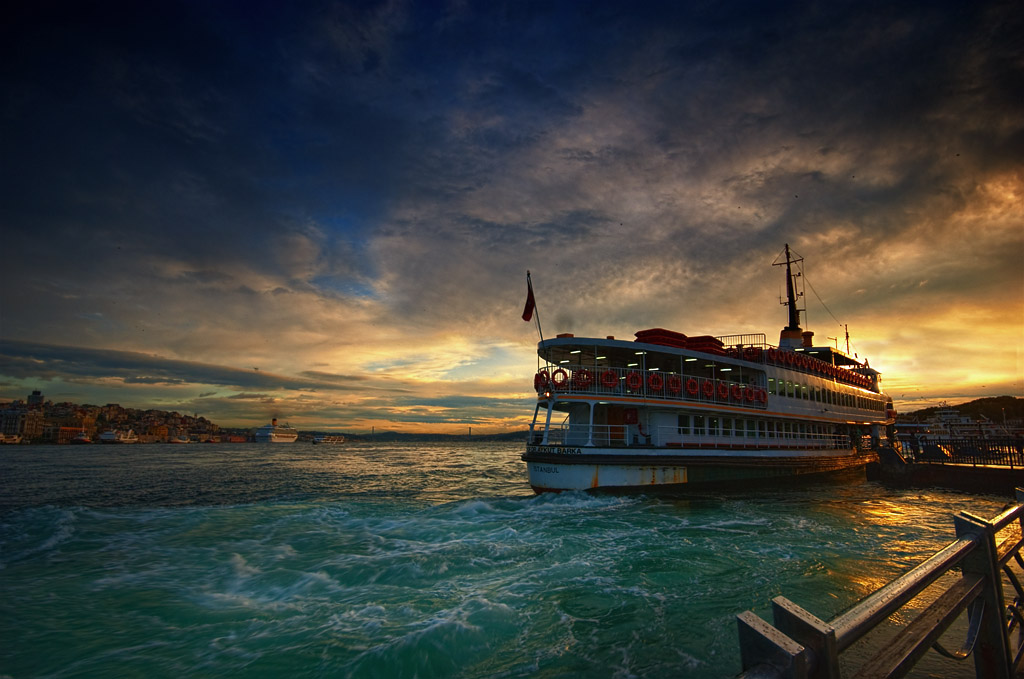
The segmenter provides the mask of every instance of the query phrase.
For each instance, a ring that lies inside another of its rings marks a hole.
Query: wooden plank
[[[882,650],[862,666],[855,675],[855,679],[872,679],[904,676],[951,624],[982,591],[985,579],[978,575],[971,575],[961,578],[923,611]]]

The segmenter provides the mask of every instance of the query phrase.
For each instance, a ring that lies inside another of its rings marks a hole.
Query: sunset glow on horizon
[[[771,265],[787,242],[804,260],[806,318],[817,344],[847,347],[878,370],[899,411],[1024,392],[1024,97],[1021,11],[1012,3],[864,5],[641,3],[394,3],[202,4],[190,3],[24,6],[5,25],[3,209],[4,262],[0,273],[0,403],[40,390],[48,400],[195,412],[223,426],[258,426],[276,417],[301,429],[488,434],[525,429],[533,413],[537,328],[520,320],[530,269],[544,333],[632,340],[634,331],[660,326],[691,335],[765,334],[775,344],[786,321],[782,270]]]

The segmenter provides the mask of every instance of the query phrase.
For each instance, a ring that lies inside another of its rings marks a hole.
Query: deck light
[[[630,363],[626,365],[628,366],[626,367],[636,367],[640,364],[636,363]]]
[[[656,367],[655,367],[647,369],[650,371],[657,371],[660,369]]]
[[[580,354],[581,352],[581,350],[574,350],[569,353],[571,354]]]
[[[699,359],[695,358],[691,357],[692,358],[685,358],[684,360],[687,362],[692,362],[697,360]]]
[[[647,353],[643,351],[638,351],[634,353],[636,354],[634,355],[643,355]]]
[[[602,360],[606,359],[606,356],[597,356],[596,355],[595,360]]]

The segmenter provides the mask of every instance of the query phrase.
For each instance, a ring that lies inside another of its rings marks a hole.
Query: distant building
[[[10,408],[0,412],[0,434],[7,436],[20,436],[27,441],[41,438],[43,431],[43,414],[37,410],[30,410],[26,408]]]

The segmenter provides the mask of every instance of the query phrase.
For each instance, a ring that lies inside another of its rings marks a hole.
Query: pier
[[[906,606],[930,589],[924,609],[850,673],[847,667],[844,675],[858,678],[903,677],[931,649],[947,657],[973,663],[977,679],[1010,679],[1019,675],[1024,653],[1024,591],[1018,578],[1024,565],[1021,555],[1024,491],[1016,489],[1017,504],[988,521],[964,511],[954,517],[955,540],[922,563],[826,623],[782,596],[772,599],[773,621],[771,625],[749,610],[737,616],[743,679],[840,679],[840,658],[853,644],[880,630],[892,615],[896,621],[909,617]],[[967,617],[967,631],[961,648],[949,651],[938,640],[965,613]]]
[[[903,436],[890,448],[884,448],[879,451],[880,464],[877,478],[887,484],[913,486],[938,486],[973,492],[1013,495],[1015,488],[1024,487],[1024,438],[1010,436],[997,438],[959,437],[917,439]]]

